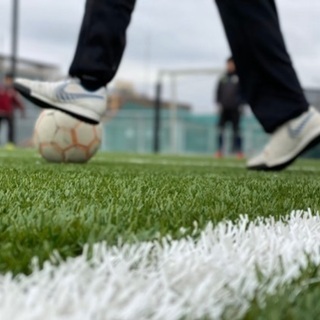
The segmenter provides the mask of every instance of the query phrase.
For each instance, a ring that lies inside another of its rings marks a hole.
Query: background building
[[[17,59],[17,77],[24,77],[32,79],[48,80],[52,79],[56,79],[61,76],[59,67],[55,65],[47,63],[43,63],[38,61],[34,61],[27,59]],[[16,140],[18,145],[23,146],[29,146],[31,142],[32,135],[35,122],[41,110],[28,101],[23,98],[26,108],[26,119],[21,119],[19,113],[17,113],[16,120]],[[11,57],[4,55],[0,55],[0,77],[1,81],[6,72],[10,72],[11,62]],[[6,124],[5,121],[2,125],[0,133],[0,144],[5,144],[7,136],[6,135]]]

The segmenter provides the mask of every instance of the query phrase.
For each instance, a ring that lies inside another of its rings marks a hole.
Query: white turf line
[[[210,223],[202,233],[197,243],[190,237],[177,241],[172,241],[168,238],[162,241],[148,242],[120,247],[109,247],[105,244],[97,244],[94,249],[93,258],[87,263],[85,255],[62,262],[57,268],[48,262],[42,270],[36,270],[29,276],[23,276],[13,280],[9,274],[0,276],[0,319],[5,320],[71,319],[75,320],[88,319],[100,320],[105,319],[119,320],[156,319],[197,319],[205,315],[212,319],[219,319],[226,310],[228,319],[238,319],[250,306],[250,299],[257,294],[262,299],[266,292],[273,293],[282,284],[290,282],[293,278],[298,277],[302,269],[308,265],[307,254],[312,262],[318,265],[320,261],[320,215],[296,211],[280,222],[271,218],[266,220],[259,219],[251,224],[247,217],[242,217],[238,223],[222,222],[214,228]],[[261,270],[268,281],[263,285],[257,278],[256,267]]]

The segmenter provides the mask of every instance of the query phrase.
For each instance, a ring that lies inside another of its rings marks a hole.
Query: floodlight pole
[[[18,31],[19,11],[19,0],[13,0],[12,7],[12,31],[11,38],[12,36],[11,49],[11,72],[14,78],[16,76],[17,62],[18,41]]]
[[[171,153],[173,154],[177,153],[178,149],[178,126],[177,128],[178,122],[178,115],[177,94],[177,82],[176,75],[173,71],[170,75],[171,89],[171,94],[170,115],[170,143]]]
[[[162,72],[159,72],[158,79],[156,85],[156,90],[155,95],[156,93],[154,108],[154,122],[153,151],[155,153],[159,153],[160,149],[160,136],[161,116],[161,104],[162,84]]]

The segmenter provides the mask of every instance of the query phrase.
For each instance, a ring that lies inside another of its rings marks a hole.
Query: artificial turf
[[[92,244],[102,241],[113,244],[155,239],[169,234],[174,238],[184,237],[189,234],[196,238],[195,225],[200,231],[210,220],[215,224],[223,220],[237,220],[241,214],[246,214],[253,220],[260,216],[273,216],[277,219],[288,214],[293,210],[305,210],[309,208],[315,213],[320,209],[320,161],[301,160],[287,170],[280,173],[260,173],[246,171],[244,161],[231,160],[214,160],[210,157],[186,156],[160,156],[100,153],[92,161],[85,165],[59,164],[50,164],[44,161],[32,150],[0,151],[0,273],[31,273],[30,263],[34,256],[39,258],[40,264],[47,260],[55,249],[64,258],[80,255],[85,244]],[[301,284],[300,282],[311,277],[319,277],[318,266],[311,266],[297,282],[283,289],[277,297],[269,297],[263,307],[254,301],[245,319],[298,319],[299,312],[306,312],[320,295],[320,286],[316,283],[308,290],[302,291],[296,300],[286,294]],[[310,314],[310,319],[319,311],[313,310]]]
[[[48,164],[31,151],[17,151],[9,152],[1,151],[0,159],[0,272],[28,273],[31,257],[38,256],[42,262],[47,259],[54,249],[58,250],[63,257],[74,256],[80,253],[84,244],[104,240],[111,244],[115,244],[119,241],[149,240],[164,235],[181,236],[181,227],[192,233],[196,222],[200,230],[210,221],[216,223],[224,219],[237,220],[240,214],[248,214],[251,220],[259,216],[276,216],[287,215],[292,210],[311,208],[315,213],[320,207],[320,185],[319,181],[320,163],[313,161],[301,161],[288,170],[280,173],[258,173],[246,171],[244,162],[233,160],[213,160],[207,157],[139,156],[133,155],[101,153],[89,163],[85,165]]]

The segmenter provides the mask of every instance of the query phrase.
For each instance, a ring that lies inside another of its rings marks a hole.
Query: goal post
[[[171,144],[170,148],[172,153],[177,153],[178,129],[178,112],[177,89],[179,78],[183,77],[204,76],[211,76],[221,74],[224,70],[221,68],[196,68],[192,69],[188,68],[189,69],[165,69],[159,70],[156,83],[155,89],[154,110],[154,130],[153,149],[154,153],[158,153],[160,150],[160,141],[161,117],[162,91],[165,79],[168,79],[170,86],[170,104],[169,108],[170,112],[169,120],[170,126],[170,140]]]

